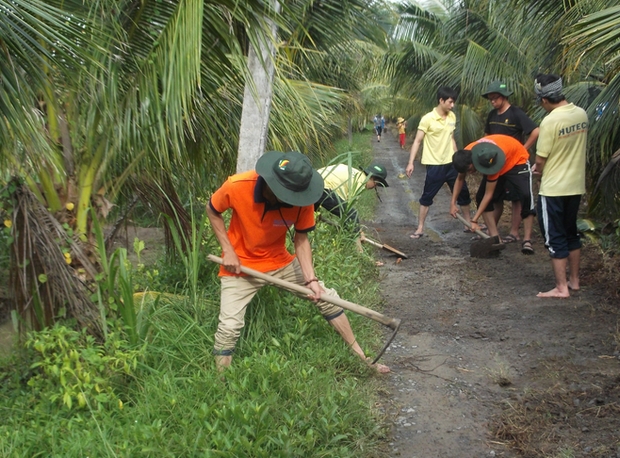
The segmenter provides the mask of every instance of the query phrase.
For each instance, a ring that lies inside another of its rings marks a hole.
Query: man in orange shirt
[[[503,197],[507,182],[514,188],[521,203],[521,215],[524,225],[524,239],[522,243],[522,253],[529,255],[534,253],[531,240],[532,229],[535,215],[535,205],[532,193],[532,173],[529,162],[529,153],[519,141],[509,136],[496,134],[484,137],[468,145],[464,149],[456,151],[453,157],[453,164],[458,173],[457,179],[454,186],[450,212],[454,218],[458,212],[457,198],[465,180],[466,174],[477,170],[484,175],[476,195],[477,211],[471,220],[473,230],[479,229],[478,220],[482,215],[491,236],[498,235],[497,225],[503,205]]]
[[[359,357],[365,361],[369,361],[356,340],[347,317],[342,308],[320,300],[321,294],[325,292],[324,285],[316,277],[313,266],[312,252],[307,233],[315,228],[314,204],[322,195],[324,188],[323,178],[313,169],[308,158],[299,152],[284,153],[272,151],[264,154],[257,162],[255,171],[250,171],[231,176],[212,196],[207,206],[207,212],[211,225],[222,248],[223,264],[220,269],[221,285],[221,298],[219,323],[215,338],[214,352],[218,368],[223,369],[231,364],[233,352],[243,326],[246,308],[251,299],[266,282],[241,273],[241,265],[310,288],[314,294],[310,298],[315,301],[321,313]],[[290,254],[285,245],[287,233],[293,239],[296,255]],[[228,209],[233,210],[228,231],[222,215]],[[388,366],[377,364],[375,369],[382,373],[389,372]],[[337,295],[335,291],[329,289],[330,295]]]

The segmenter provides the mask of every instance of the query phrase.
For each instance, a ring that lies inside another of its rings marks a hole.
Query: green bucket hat
[[[475,145],[471,150],[472,156],[472,162],[476,170],[485,175],[492,175],[500,171],[504,165],[506,160],[504,152],[495,144],[487,142],[483,142]]]
[[[382,166],[374,163],[369,166],[363,170],[365,174],[371,177],[380,184],[385,187],[389,187],[389,186],[386,180],[387,176],[387,170]]]
[[[514,93],[508,90],[507,85],[500,81],[495,81],[490,84],[487,89],[481,96],[488,99],[488,95],[492,93],[498,93],[505,97],[508,97]]]
[[[319,200],[324,190],[324,181],[320,174],[314,170],[308,157],[299,152],[290,152],[284,153],[276,151],[271,151],[263,154],[256,163],[256,171],[265,181],[278,199],[290,205],[297,206],[305,206],[313,204]]]

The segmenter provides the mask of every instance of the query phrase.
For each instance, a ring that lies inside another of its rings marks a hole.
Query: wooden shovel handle
[[[384,249],[398,255],[403,258],[407,259],[408,257],[406,254],[386,244],[382,244],[366,237],[365,235],[361,235],[360,237],[360,241],[368,243],[376,247]]]
[[[456,216],[459,220],[469,228],[471,229],[472,227],[471,223],[470,223],[463,218],[458,212],[456,215]],[[479,230],[476,230],[475,233],[485,239],[490,237],[489,236],[489,235]]]
[[[341,307],[347,310],[369,318],[393,329],[398,329],[401,319],[390,318],[373,310],[328,294],[321,294],[321,300]],[[288,290],[297,292],[307,296],[315,294],[312,290],[303,286],[281,279],[269,275],[241,265],[241,272],[256,278],[261,279],[271,284],[284,288]],[[223,265],[223,258],[210,254],[207,256],[210,261]]]
[[[381,244],[362,235],[361,237],[360,235],[360,241],[368,243],[376,247],[380,248],[384,248],[385,247]]]

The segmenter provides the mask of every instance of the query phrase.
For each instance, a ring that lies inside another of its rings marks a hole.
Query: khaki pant
[[[241,331],[245,324],[244,319],[247,306],[256,293],[264,286],[270,284],[264,280],[248,276],[226,276],[221,278],[221,300],[218,329],[215,335],[214,354],[225,356],[232,354]],[[304,278],[298,259],[283,268],[267,273],[273,276],[300,285],[304,285]],[[316,305],[323,316],[328,320],[335,318],[343,313],[343,309],[327,302],[319,301]],[[324,283],[320,283],[329,295],[339,297],[335,290],[325,288]],[[292,292],[301,297],[305,297],[302,293]]]

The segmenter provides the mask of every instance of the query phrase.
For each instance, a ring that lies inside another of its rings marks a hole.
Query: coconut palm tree
[[[219,143],[213,125],[203,131],[194,117],[198,107],[207,107],[217,93],[239,79],[243,50],[233,30],[243,24],[253,31],[249,39],[256,39],[262,29],[261,2],[246,1],[241,7],[237,2],[204,3],[200,1],[170,2],[150,1],[138,3],[104,0],[86,5],[81,2],[59,2],[56,10],[50,2],[8,2],[5,8],[10,14],[0,16],[12,41],[5,41],[6,58],[2,87],[10,90],[3,98],[8,142],[3,142],[2,159],[12,165],[11,172],[24,180],[25,185],[15,184],[11,210],[16,239],[13,245],[14,293],[22,312],[37,327],[50,322],[65,303],[74,317],[95,316],[73,308],[76,302],[62,295],[72,288],[66,284],[71,275],[57,275],[59,270],[75,268],[76,275],[92,279],[98,273],[90,254],[93,241],[89,220],[93,208],[104,218],[117,193],[135,173],[146,170],[161,170],[160,175],[169,180],[176,165],[197,162],[185,144],[201,133],[204,146]],[[49,229],[52,220],[59,222],[65,234],[57,234],[56,247],[43,250],[42,245],[51,241],[40,232]],[[230,110],[225,103],[218,102],[211,114],[221,120]],[[41,69],[36,69],[28,62],[36,58]],[[53,218],[36,218],[47,210]],[[89,318],[82,325],[96,327]],[[28,84],[16,84],[25,75]]]
[[[66,159],[62,145],[69,140],[66,119],[55,111],[55,94],[51,81],[56,78],[70,85],[77,82],[75,75],[83,66],[96,67],[98,63],[96,54],[101,53],[96,34],[89,34],[86,22],[79,19],[83,6],[80,2],[66,1],[61,9],[55,2],[19,1],[0,2],[3,58],[0,62],[0,109],[2,114],[0,152],[0,158],[7,172],[21,178],[9,183],[6,194],[9,198],[2,202],[2,209],[8,214],[5,224],[11,226],[14,237],[11,253],[12,266],[10,284],[14,289],[14,297],[21,306],[22,315],[28,315],[34,323],[50,322],[57,314],[53,302],[64,304],[60,297],[71,297],[70,306],[84,318],[82,325],[91,327],[93,315],[88,309],[88,293],[76,283],[71,282],[60,242],[64,245],[69,237],[57,219],[48,218],[49,210],[59,212],[62,208],[61,195],[66,193],[68,187],[55,187]],[[51,240],[56,249],[48,247]]]

